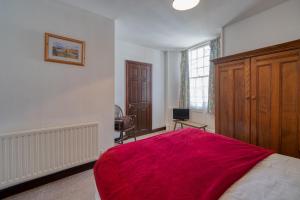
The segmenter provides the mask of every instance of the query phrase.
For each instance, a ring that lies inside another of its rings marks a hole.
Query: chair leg
[[[134,138],[136,142],[136,131],[134,131]]]
[[[176,130],[177,122],[175,122],[174,126],[174,130],[173,128],[174,132]]]
[[[123,143],[124,138],[123,131],[120,132],[121,138],[120,139],[120,143],[123,144]]]

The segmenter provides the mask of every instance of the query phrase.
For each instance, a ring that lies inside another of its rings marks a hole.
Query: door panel
[[[234,102],[234,138],[247,142],[250,142],[250,139],[247,128],[250,121],[249,120],[250,116],[248,110],[247,100],[245,86],[245,71],[244,67],[240,68],[234,69]]]
[[[132,103],[137,103],[138,101],[138,89],[139,91],[138,86],[139,82],[136,80],[132,80],[131,82],[130,80],[129,87],[131,88],[130,92],[130,96],[129,96],[131,104]]]
[[[220,91],[220,95],[221,99],[219,105],[222,110],[222,112],[220,112],[219,119],[220,123],[219,124],[219,128],[218,132],[224,135],[231,137],[233,137],[234,130],[233,129],[233,112],[231,102],[232,104],[233,97],[232,99],[232,94],[230,94],[232,91],[232,84],[233,82],[231,78],[230,70],[226,69],[227,70],[221,70],[219,75],[220,79],[220,85],[219,83]],[[225,84],[222,83],[227,83]]]
[[[278,65],[273,58],[265,57],[259,57],[251,59],[252,75],[252,105],[252,114],[251,112],[253,126],[251,126],[252,135],[256,137],[252,139],[256,145],[273,150],[279,153],[278,138],[279,138],[278,131],[279,102],[278,83],[278,74],[278,70],[276,69]]]
[[[258,101],[257,108],[257,133],[259,136],[256,141],[259,146],[267,148],[271,148],[271,96],[272,92],[271,88],[272,88],[271,80],[272,66],[270,65],[266,65],[258,68],[257,71],[258,80],[257,81],[257,103]]]
[[[281,153],[288,155],[295,156],[299,156],[299,147],[298,138],[298,106],[300,100],[298,92],[299,90],[299,82],[297,81],[300,77],[298,71],[299,70],[296,62],[290,62],[288,63],[284,63],[280,66],[281,68],[281,115]]]
[[[279,153],[291,156],[299,157],[299,109],[300,103],[299,92],[300,88],[299,81],[299,51],[288,51],[286,52],[278,53],[265,56],[256,57],[251,60],[252,74],[252,93],[253,97],[251,107],[252,107],[251,114],[251,128],[253,139],[257,145],[274,150]]]
[[[246,142],[250,142],[250,70],[250,59],[245,59],[247,60],[230,62],[225,64],[218,65],[216,69],[216,85],[217,89],[216,98],[216,128],[217,132],[227,136],[235,138]]]
[[[136,121],[135,119],[136,127],[136,131],[148,131],[152,129],[152,70],[152,65],[150,64],[143,63],[132,61],[126,61],[126,111],[127,115],[136,115]]]

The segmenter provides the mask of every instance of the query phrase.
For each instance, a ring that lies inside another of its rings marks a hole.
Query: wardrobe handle
[[[256,100],[256,96],[252,96],[252,100]]]
[[[248,96],[244,99],[249,100],[250,100],[250,96]]]

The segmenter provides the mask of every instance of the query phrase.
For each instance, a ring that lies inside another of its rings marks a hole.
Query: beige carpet
[[[96,190],[94,182],[93,172],[94,171],[90,170],[85,172],[68,177],[52,183],[47,184],[31,190],[16,195],[5,199],[6,200],[95,200],[95,194]],[[138,140],[146,138],[163,133],[165,132],[164,131],[158,132],[144,136],[138,137]],[[124,143],[132,142],[134,139],[130,139]]]
[[[6,199],[7,200],[95,200],[95,192],[94,179],[92,170],[90,170],[85,172],[71,176],[49,184],[19,194]]]

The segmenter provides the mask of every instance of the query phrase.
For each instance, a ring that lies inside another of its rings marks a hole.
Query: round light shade
[[[174,9],[179,10],[188,10],[193,8],[199,4],[200,0],[173,0],[173,4],[172,4]]]

